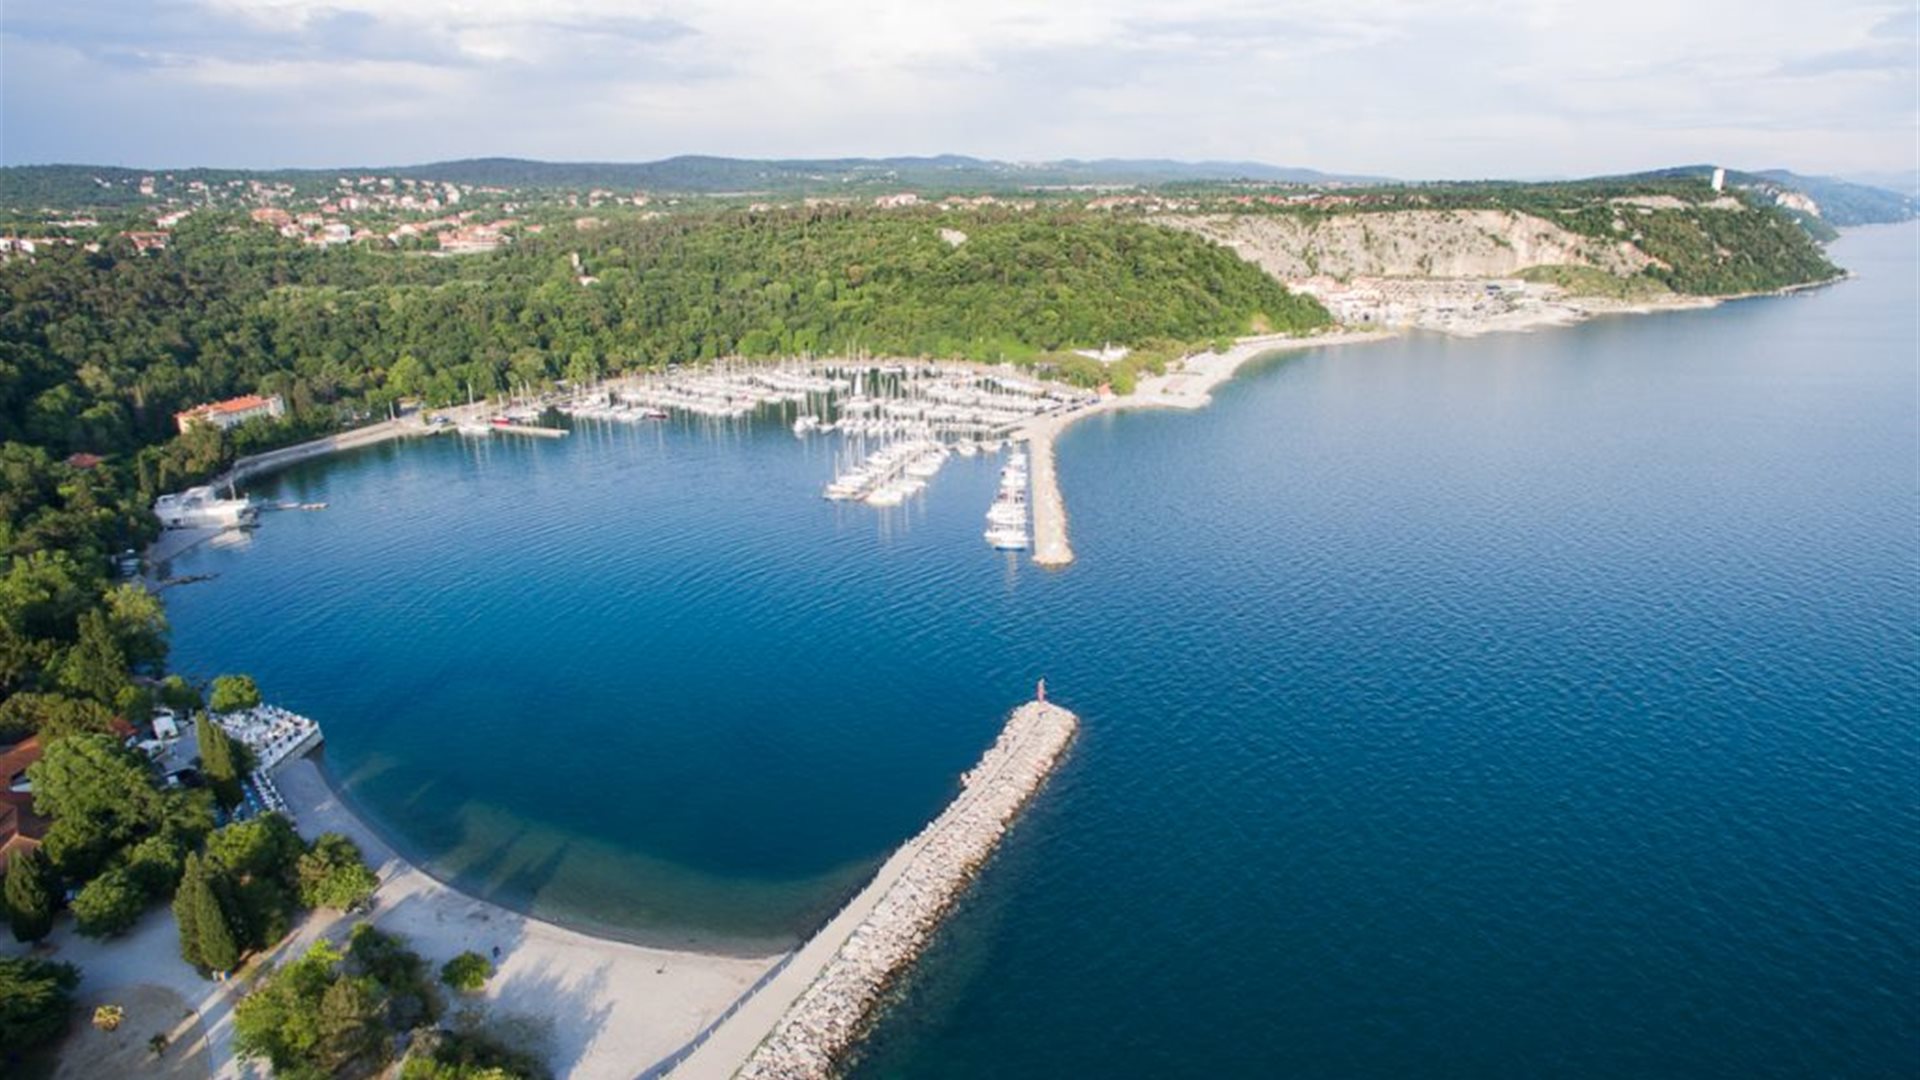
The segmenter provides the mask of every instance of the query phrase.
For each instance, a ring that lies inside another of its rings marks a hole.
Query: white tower
[[[1725,167],[1716,167],[1713,172],[1711,183],[1712,190],[1717,193],[1722,192],[1724,188],[1726,173]]]

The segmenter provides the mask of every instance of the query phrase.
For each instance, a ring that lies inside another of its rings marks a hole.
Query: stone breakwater
[[[905,846],[912,852],[904,870],[736,1074],[747,1080],[793,1080],[830,1076],[865,1030],[884,991],[917,956],[974,873],[991,854],[1015,817],[1046,780],[1077,730],[1077,716],[1057,706],[1036,700],[1016,710],[996,742],[962,779],[962,792],[948,808]]]

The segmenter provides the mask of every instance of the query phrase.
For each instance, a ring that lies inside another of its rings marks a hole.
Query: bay
[[[1084,718],[1081,741],[898,997],[857,1071],[867,1076],[1292,1075],[1902,1075],[1913,1063],[1920,890],[1920,436],[1915,229],[1857,230],[1833,248],[1858,279],[1802,295],[1477,340],[1422,336],[1266,360],[1222,388],[1206,412],[1105,415],[1072,429],[1058,445],[1078,564],[1049,574],[979,543],[996,462],[955,461],[919,504],[890,515],[820,501],[831,447],[796,441],[783,425],[599,427],[555,443],[429,441],[314,463],[255,486],[257,496],[330,503],[325,512],[273,514],[245,546],[197,549],[172,569],[215,579],[168,591],[176,666],[196,675],[251,671],[271,698],[323,721],[330,769],[360,809],[433,870],[498,901],[620,936],[750,951],[776,950],[813,927],[897,843],[932,816],[1037,677]]]

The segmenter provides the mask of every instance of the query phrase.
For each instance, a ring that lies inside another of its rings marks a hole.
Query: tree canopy
[[[50,1041],[63,1033],[69,1022],[73,1004],[73,994],[81,975],[75,966],[29,957],[0,957],[0,1058],[18,1054]]]

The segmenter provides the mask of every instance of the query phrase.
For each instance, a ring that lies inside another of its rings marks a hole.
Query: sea
[[[980,538],[1003,457],[954,458],[923,496],[891,512],[822,500],[839,447],[774,415],[751,422],[576,423],[566,440],[446,437],[373,447],[254,481],[254,497],[327,509],[272,512],[244,539],[191,549],[167,570],[208,579],[166,590],[175,668],[197,678],[246,671],[271,700],[322,722],[327,770],[355,807],[415,861],[476,894],[571,925],[632,940],[759,955],[791,947],[856,891],[891,849],[933,817],[1038,678],[1083,720],[1077,744],[891,1000],[852,1070],[856,1077],[1909,1077],[1920,1073],[1920,230],[1911,224],[1849,231],[1830,250],[1853,279],[1798,294],[1476,339],[1422,334],[1256,360],[1200,411],[1107,413],[1068,430],[1057,451],[1077,563],[1052,572]]]

